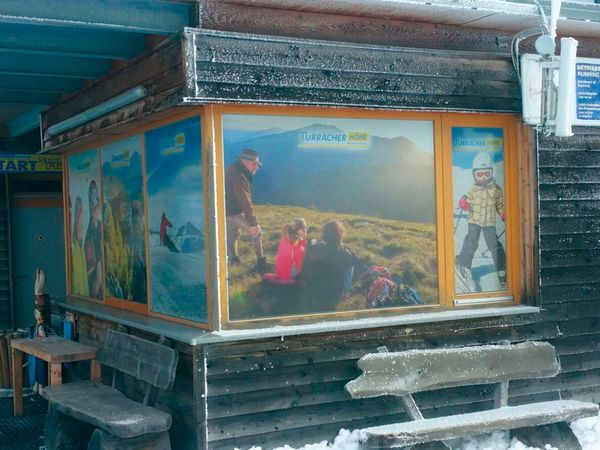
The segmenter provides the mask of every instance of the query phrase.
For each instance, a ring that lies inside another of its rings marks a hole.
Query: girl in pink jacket
[[[307,226],[305,220],[301,218],[296,218],[284,226],[282,230],[282,235],[278,247],[275,266],[275,273],[267,273],[263,275],[263,280],[274,283],[288,285],[294,283],[296,277],[302,270],[302,265],[306,249],[306,244]]]

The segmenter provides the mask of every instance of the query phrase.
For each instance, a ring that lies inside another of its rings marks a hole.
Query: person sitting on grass
[[[303,268],[300,278],[303,291],[302,296],[302,304],[305,313],[328,312],[335,311],[338,304],[344,297],[350,293],[352,286],[352,275],[355,267],[366,262],[354,253],[344,245],[343,240],[345,229],[343,225],[339,220],[334,219],[326,222],[322,230],[322,241],[307,247]]]
[[[282,230],[282,233],[277,252],[275,266],[275,273],[267,273],[262,276],[263,280],[269,282],[277,284],[288,285],[294,284],[297,276],[302,270],[302,266],[306,249],[306,242],[307,228],[306,221],[302,218],[295,218],[285,225]]]

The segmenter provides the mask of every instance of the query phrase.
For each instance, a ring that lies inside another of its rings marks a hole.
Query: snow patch
[[[522,443],[515,438],[511,440],[508,431],[503,431],[471,438],[463,443],[460,450],[557,450],[556,448],[548,444],[542,449],[528,446]],[[273,450],[359,450],[359,444],[360,430],[350,431],[342,428],[332,444],[325,441],[318,443],[306,445],[297,449],[287,445]],[[582,446],[583,450],[600,450],[600,416],[581,419],[571,423],[571,427]],[[256,446],[247,450],[262,450],[261,447]]]

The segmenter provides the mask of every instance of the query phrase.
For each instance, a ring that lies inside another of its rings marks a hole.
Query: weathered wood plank
[[[600,200],[540,200],[540,218],[571,218],[576,217],[581,218],[596,217],[600,217]]]
[[[588,183],[584,184],[556,184],[548,185],[540,184],[539,190],[540,200],[592,200],[600,198],[600,184],[596,183]]]
[[[244,373],[222,377],[213,377],[208,379],[208,396],[247,392],[284,387],[292,385],[297,386],[318,383],[335,381],[341,379],[350,379],[358,375],[354,362],[350,361],[334,362],[322,364],[314,364],[310,366],[310,371],[306,366],[282,368],[276,371],[265,371],[261,374],[250,376]]]
[[[578,254],[589,252],[591,256],[594,252],[594,251],[600,248],[600,233],[591,233],[587,234],[558,234],[544,237],[541,241],[540,248],[542,252],[552,252],[556,258],[560,258],[561,250],[564,257],[569,257],[571,252]],[[591,261],[587,261],[588,265]],[[566,225],[568,228],[568,222]]]
[[[596,317],[600,316],[600,301],[596,300],[587,301],[582,300],[565,303],[552,303],[544,306],[544,310],[542,312],[542,320],[547,321],[555,321],[560,322],[577,319]]]
[[[521,99],[513,99],[473,96],[455,96],[450,93],[446,95],[442,95],[391,93],[348,91],[321,89],[312,89],[309,85],[304,88],[280,88],[274,91],[272,87],[216,84],[204,83],[198,87],[197,98],[187,100],[191,103],[218,102],[280,104],[311,104],[323,106],[352,106],[375,107],[390,109],[408,109],[413,108],[450,109],[506,112],[517,112],[520,107]]]
[[[111,98],[131,88],[141,85],[146,86],[150,80],[159,78],[171,69],[181,66],[182,51],[180,39],[175,39],[162,45],[151,53],[146,53],[130,62],[123,68],[99,79],[93,84],[79,93],[73,95],[51,107],[42,114],[42,123],[43,129],[61,121]],[[178,76],[173,77],[179,79],[179,84],[183,84],[183,73],[180,69]]]
[[[49,150],[61,147],[66,150],[75,145],[85,145],[86,142],[90,142],[98,139],[98,137],[108,133],[117,134],[120,132],[124,132],[131,123],[136,120],[147,118],[152,115],[153,119],[159,119],[161,112],[180,105],[183,94],[182,87],[176,87],[172,89],[161,93],[155,96],[147,97],[140,101],[127,106],[80,126],[67,131],[59,135],[48,138],[44,142],[44,149]],[[170,109],[165,116],[179,112],[175,109]]]
[[[326,69],[296,68],[283,68],[268,66],[256,66],[250,67],[233,64],[207,64],[201,60],[196,69],[196,76],[199,84],[215,83],[236,84],[252,86],[269,86],[275,89],[284,87],[289,88],[311,87],[317,89],[374,91],[391,93],[398,92],[413,94],[465,95],[519,99],[520,95],[519,87],[511,82],[454,78],[428,75],[361,73]]]
[[[548,150],[546,151],[540,150],[539,155],[539,165],[542,171],[547,168],[568,169],[575,169],[579,168],[584,169],[592,169],[600,167],[600,151],[596,150],[592,151],[588,150],[582,150],[578,146],[576,150],[560,151]]]
[[[554,136],[545,137],[540,134],[538,140],[540,150],[552,149],[556,150],[557,149],[567,150],[572,149],[594,149],[600,148],[600,133],[593,127],[573,127],[574,136],[567,138],[558,138]]]
[[[583,284],[592,283],[598,280],[598,267],[590,266],[586,267],[565,268],[564,267],[553,269],[548,268],[541,270],[541,282],[542,286],[551,286],[573,284]]]
[[[543,240],[544,242],[548,237],[553,235],[568,234],[574,235],[579,234],[585,234],[600,233],[600,218],[588,217],[579,218],[575,217],[567,221],[563,219],[557,218],[546,217],[541,219],[539,224],[540,228],[540,235],[543,236]]]
[[[592,335],[595,334],[599,328],[600,322],[600,318],[591,317],[593,318],[587,318],[569,321],[559,323],[559,328],[562,336]]]
[[[447,52],[432,50],[421,51],[409,48],[382,46],[366,46],[307,40],[297,40],[264,36],[234,34],[230,35],[203,33],[197,33],[195,41],[196,45],[196,59],[199,70],[205,66],[218,64],[255,67],[270,67],[282,69],[316,69],[333,73],[355,73],[406,76],[420,76],[459,79],[465,77],[481,80],[515,82],[515,75],[510,59],[481,53],[463,52]]]
[[[263,366],[257,365],[252,358],[255,354],[270,351],[292,351],[296,349],[315,352],[316,347],[323,351],[325,345],[330,345],[334,349],[342,349],[355,346],[359,342],[365,342],[366,353],[371,351],[396,339],[398,343],[390,346],[391,350],[414,348],[425,348],[425,344],[419,346],[403,339],[414,337],[420,339],[426,338],[433,340],[429,345],[436,347],[442,345],[447,342],[448,330],[452,330],[452,336],[460,336],[480,332],[493,333],[495,329],[513,328],[518,331],[520,326],[527,326],[538,321],[535,314],[493,317],[468,320],[461,320],[370,329],[368,333],[363,330],[346,331],[343,335],[343,340],[338,333],[291,336],[272,339],[258,339],[225,344],[215,344],[207,346],[208,368],[210,374],[219,358],[232,359],[239,358],[248,362],[246,366],[255,368],[250,370],[264,370]],[[224,373],[233,372],[238,369],[224,369]],[[313,354],[313,360],[318,354]]]
[[[108,386],[88,381],[72,383],[63,385],[51,386],[44,389],[42,394],[56,410],[68,416],[103,429],[116,436],[123,438],[135,437],[147,433],[161,432],[170,429],[172,419],[170,415],[155,408],[149,407],[128,399],[124,395]]]
[[[579,184],[600,183],[600,174],[597,167],[541,167],[539,171],[539,183],[544,185],[559,184]],[[598,155],[598,166],[600,166],[600,155]]]
[[[593,353],[586,352],[588,353],[564,355],[560,356],[561,371],[564,373],[572,372],[576,372],[588,370],[600,369],[600,352],[591,352]]]
[[[137,379],[163,389],[168,389],[172,387],[175,377],[178,360],[178,352],[164,345],[108,329],[102,346],[98,351],[98,358],[102,364],[112,367]]]
[[[544,250],[541,252],[540,263],[540,267],[543,269],[549,268],[570,267],[584,267],[589,265],[600,266],[600,250],[591,248],[587,249],[584,247],[579,249],[569,250],[557,250],[553,249],[549,250]],[[579,239],[575,241],[581,243]],[[546,245],[551,246],[543,241]]]
[[[33,355],[50,363],[55,363],[70,362],[96,358],[97,350],[96,348],[84,345],[80,343],[65,339],[58,336],[50,336],[43,339],[32,339],[28,338],[12,340],[12,347],[27,353]]]
[[[569,285],[545,286],[541,287],[541,294],[542,304],[561,302],[568,302],[582,300],[589,300],[600,299],[600,284],[596,281],[587,284]]]
[[[502,340],[515,340],[536,335],[543,339],[556,334],[556,327],[554,323],[537,324],[539,317],[535,315],[533,323],[517,324],[486,329],[456,329],[452,335],[448,337],[447,330],[453,327],[451,325],[433,336],[424,329],[421,334],[418,329],[412,330],[416,335],[404,336],[400,335],[383,338],[374,335],[372,340],[352,341],[350,335],[345,342],[319,343],[303,340],[299,347],[293,346],[288,342],[289,348],[284,348],[274,351],[269,349],[264,350],[254,347],[241,355],[236,347],[231,348],[231,355],[211,355],[208,364],[208,373],[211,378],[221,375],[255,372],[261,374],[285,367],[300,366],[332,362],[354,361],[384,344],[392,351],[400,351],[418,348],[444,348],[473,345],[477,345],[483,342],[496,343]]]
[[[549,339],[550,343],[555,346],[558,355],[560,356],[564,355],[592,353],[600,351],[600,334],[585,334],[587,335],[580,336],[558,337],[560,338]]]
[[[565,421],[572,421],[582,418],[597,415],[599,407],[595,404],[569,400],[540,403],[532,405],[525,405],[485,411],[481,411],[474,413],[420,421],[413,421],[409,423],[382,427],[370,428],[363,430],[367,437],[365,444],[367,448],[375,449],[400,447],[444,439],[450,439],[477,434],[522,427],[530,427]]]
[[[367,354],[358,361],[357,365],[362,371],[361,376],[346,385],[346,389],[353,398],[365,398],[386,395],[403,395],[447,387],[467,385],[497,383],[517,379],[554,377],[560,368],[552,346],[544,342],[525,342],[514,345],[494,345],[449,349],[412,350],[405,352],[375,353]]]
[[[258,8],[210,0],[204,3],[202,11],[202,27],[208,29],[275,35],[369,43],[375,44],[409,46],[426,48],[465,49],[508,54],[511,37],[507,32],[494,31],[440,24],[423,23],[367,17],[354,16],[351,19],[344,15],[325,14],[306,11],[296,11],[266,8]]]
[[[575,389],[567,389],[562,391],[561,394],[564,399],[570,399],[582,401],[587,401],[591,402],[600,403],[600,385],[596,386],[593,386]]]

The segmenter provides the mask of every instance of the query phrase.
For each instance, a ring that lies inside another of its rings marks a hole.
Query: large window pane
[[[279,316],[434,304],[438,302],[436,241],[433,125],[431,121],[235,115],[223,115],[223,128],[230,320]]]
[[[470,294],[480,292],[505,291],[507,286],[506,272],[505,200],[504,190],[504,133],[502,128],[473,128],[453,127],[452,133],[453,195],[455,210],[454,216],[455,268],[455,294]]]
[[[101,215],[98,154],[96,149],[68,156],[69,221],[71,242],[70,247],[71,281],[70,292],[75,295],[97,299],[103,299],[103,265],[101,235]]]
[[[152,311],[186,319],[206,323],[207,319],[203,183],[202,179],[200,117],[194,117],[189,119],[164,126],[146,133],[145,137],[149,240],[149,250]]]
[[[102,176],[104,211],[105,282],[106,286],[106,295],[118,299],[130,300],[139,303],[147,303],[145,244],[145,228],[144,211],[141,136],[138,135],[102,146]]]

